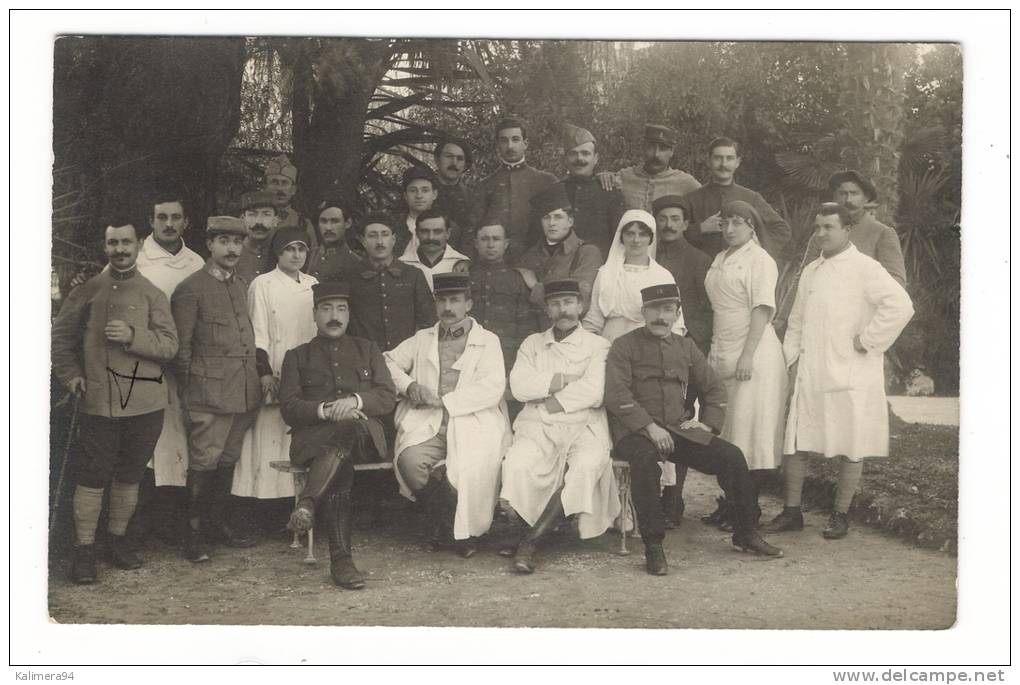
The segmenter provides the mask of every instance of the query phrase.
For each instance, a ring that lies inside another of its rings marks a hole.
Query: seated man
[[[344,282],[313,284],[313,310],[318,333],[312,340],[286,352],[282,368],[280,390],[282,417],[293,428],[290,455],[292,464],[309,467],[308,479],[288,526],[295,530],[309,530],[317,517],[324,518],[329,542],[331,576],[336,584],[349,589],[364,588],[364,578],[353,563],[351,552],[351,489],[355,464],[382,461],[387,453],[385,437],[379,417],[392,411],[395,403],[395,390],[381,353],[375,342],[345,335],[349,319],[349,290]]]
[[[384,355],[400,398],[395,417],[397,432],[394,452],[396,472],[403,496],[422,501],[431,518],[433,547],[437,549],[454,539],[461,555],[468,558],[477,550],[471,538],[485,534],[491,525],[498,487],[500,464],[510,434],[502,403],[506,383],[500,340],[468,316],[472,304],[468,274],[448,273],[434,276],[438,324],[418,332]]]
[[[664,522],[658,499],[661,470],[658,462],[667,460],[716,476],[726,497],[735,503],[736,517],[733,545],[769,557],[782,557],[782,551],[765,542],[755,529],[758,515],[754,487],[745,459],[739,448],[714,436],[723,426],[727,392],[692,339],[671,332],[679,310],[679,292],[675,282],[641,289],[645,325],[614,340],[607,360],[605,402],[610,419],[616,457],[630,462],[632,496],[645,551],[647,573],[665,576],[669,571],[662,546]],[[697,388],[701,421],[692,419],[685,400],[688,387]]]
[[[501,495],[531,527],[517,547],[513,568],[521,574],[535,571],[532,559],[539,541],[551,530],[561,516],[577,514],[581,539],[596,537],[610,527],[620,508],[610,455],[611,444],[606,417],[602,404],[605,381],[605,361],[609,348],[609,341],[578,326],[582,305],[580,286],[576,280],[548,281],[544,287],[548,318],[554,322],[549,330],[529,336],[521,346],[509,379],[514,398],[527,403],[514,423],[514,438],[503,463],[503,486]]]

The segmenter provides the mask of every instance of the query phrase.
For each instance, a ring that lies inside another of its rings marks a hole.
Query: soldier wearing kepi
[[[241,220],[233,217],[222,216],[208,218],[205,242],[211,255],[204,268],[183,281],[174,293],[172,305],[181,340],[174,366],[189,424],[189,458],[187,478],[189,500],[185,557],[199,563],[209,558],[208,542],[221,541],[237,548],[256,544],[253,536],[243,534],[229,503],[235,465],[240,455],[245,433],[254,421],[261,399],[261,386],[257,371],[255,339],[247,302],[248,284],[235,272],[247,233]]]
[[[364,579],[352,560],[351,545],[352,484],[355,464],[382,461],[387,453],[385,437],[379,417],[393,411],[396,392],[379,347],[371,341],[347,335],[350,293],[346,283],[313,284],[314,316],[318,334],[310,341],[286,352],[283,363],[280,391],[281,410],[284,420],[293,430],[289,456],[295,465],[309,467],[308,479],[290,521],[289,528],[304,531],[310,529],[317,520],[325,523],[329,543],[332,578],[337,585],[350,589],[364,588]]]
[[[483,535],[491,525],[498,489],[500,464],[509,436],[509,426],[501,404],[507,382],[499,339],[467,315],[471,308],[469,276],[458,272],[435,276],[437,325],[419,332],[384,355],[400,398],[395,417],[396,426],[395,467],[402,494],[423,501],[432,521],[432,545],[437,548],[455,540],[460,555],[468,558],[477,551],[473,538]]]
[[[249,285],[259,275],[272,271],[276,262],[270,260],[272,237],[277,230],[279,218],[275,208],[275,193],[267,191],[246,192],[242,197],[242,220],[247,232],[242,251],[234,270]]]
[[[106,487],[110,486],[108,552],[113,564],[129,570],[140,567],[142,561],[125,544],[124,535],[136,506],[139,485],[161,431],[167,399],[162,366],[177,353],[178,337],[166,295],[136,270],[139,245],[135,227],[130,221],[118,218],[111,221],[105,231],[104,250],[110,268],[71,291],[52,326],[52,362],[55,375],[71,392],[82,396],[80,434],[82,460],[72,504],[76,543],[70,575],[73,582],[81,584],[96,582],[94,542]]]
[[[279,218],[278,224],[280,228],[289,227],[296,227],[301,229],[306,233],[310,249],[316,248],[318,241],[314,229],[310,221],[291,205],[298,190],[298,170],[291,162],[286,154],[282,154],[267,163],[264,178],[265,190],[273,194],[274,198],[274,206]]]
[[[616,173],[606,172],[599,174],[599,178],[604,188],[619,188],[624,196],[626,209],[640,209],[651,212],[654,200],[665,195],[684,195],[699,188],[700,184],[695,178],[686,172],[669,167],[674,153],[676,133],[667,127],[659,125],[645,124],[642,149],[644,160],[642,165],[625,168]]]
[[[551,329],[529,336],[522,344],[509,379],[513,397],[526,404],[514,423],[514,438],[502,465],[502,495],[530,527],[516,549],[513,569],[521,574],[534,572],[533,557],[539,544],[562,516],[576,515],[581,539],[597,537],[610,527],[620,508],[610,455],[611,443],[605,411],[602,406],[605,383],[605,361],[610,345],[606,339],[580,328],[581,292],[577,280],[546,281],[544,289]]]
[[[669,570],[663,549],[664,521],[659,501],[660,461],[671,461],[716,476],[728,499],[733,501],[737,513],[733,545],[769,557],[782,557],[782,551],[764,541],[755,529],[758,515],[753,483],[740,449],[716,436],[725,421],[726,391],[693,341],[671,332],[680,305],[678,288],[672,283],[642,289],[644,325],[614,340],[607,360],[605,402],[615,443],[614,454],[630,463],[633,501],[645,549],[647,573],[664,576]],[[688,387],[696,387],[701,405],[700,420],[694,420],[685,405]]]

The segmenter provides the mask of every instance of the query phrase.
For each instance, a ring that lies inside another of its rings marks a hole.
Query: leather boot
[[[245,548],[254,546],[257,541],[254,535],[233,523],[231,515],[233,511],[231,490],[234,472],[234,465],[219,467],[215,473],[210,500],[210,508],[208,521],[202,521],[205,528],[205,533],[212,542],[238,548]]]
[[[663,576],[668,574],[668,566],[662,545],[661,543],[645,543],[646,572],[651,575]]]
[[[553,530],[564,514],[561,496],[562,488],[555,492],[537,521],[526,534],[519,545],[514,558],[513,568],[517,573],[529,574],[534,572],[534,556],[540,541]]]
[[[328,494],[324,499],[325,519],[329,546],[330,562],[330,573],[335,585],[354,590],[365,588],[365,579],[354,563],[352,557],[351,514],[352,502],[350,492],[334,492]]]
[[[438,551],[449,545],[452,540],[452,534],[447,536],[446,532],[447,528],[446,520],[447,508],[443,480],[433,477],[426,483],[425,487],[415,494],[416,499],[422,504],[428,517],[429,533],[429,543],[433,551]]]
[[[73,583],[78,584],[90,584],[95,583],[97,579],[97,575],[95,551],[94,545],[90,544],[88,545],[76,545],[75,551],[70,570],[70,578]]]
[[[783,550],[770,544],[761,537],[761,535],[755,530],[735,532],[732,538],[732,544],[744,551],[749,551],[761,556],[773,558],[779,558],[783,556]]]
[[[827,525],[822,532],[822,536],[827,539],[841,539],[847,536],[848,532],[848,514],[841,512],[833,511]]]
[[[208,545],[202,527],[208,525],[210,506],[216,473],[197,471],[189,469],[187,473],[188,504],[187,511],[187,536],[185,540],[184,551],[185,558],[195,563],[207,561],[210,559]]]
[[[731,506],[725,496],[716,497],[717,506],[716,510],[709,514],[701,517],[702,524],[719,526],[727,520]]]
[[[154,469],[147,468],[143,477],[139,484],[138,497],[135,510],[130,520],[124,536],[125,540],[121,546],[121,550],[134,551],[142,549],[145,545],[149,536],[153,529],[153,519],[156,491]]]
[[[792,507],[788,506],[784,506],[782,512],[762,527],[762,532],[773,533],[803,530],[804,524],[802,513],[800,506]]]
[[[680,526],[685,507],[685,504],[682,497],[682,490],[677,486],[667,486],[663,488],[661,497],[666,529],[675,529]],[[677,466],[678,473],[681,466]]]
[[[142,562],[132,548],[126,536],[121,536],[110,533],[107,538],[106,550],[108,560],[116,567],[126,570],[133,570],[142,567]]]

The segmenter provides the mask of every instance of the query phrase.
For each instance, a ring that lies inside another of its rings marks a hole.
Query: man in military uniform
[[[437,197],[433,206],[448,216],[452,223],[460,227],[459,241],[453,240],[454,247],[461,250],[470,249],[469,232],[477,226],[473,214],[474,201],[473,190],[463,182],[463,174],[473,167],[473,158],[470,145],[465,141],[454,138],[446,138],[437,143],[434,149],[434,156],[437,173]]]
[[[469,268],[473,306],[472,315],[485,329],[496,333],[500,338],[507,374],[512,367],[520,344],[525,338],[536,330],[536,317],[530,301],[531,292],[519,271],[505,265],[504,256],[508,246],[504,227],[497,225],[481,226],[475,234],[475,252],[477,256]]]
[[[352,216],[349,203],[336,199],[327,199],[318,206],[318,230],[321,241],[320,245],[310,249],[309,254],[304,271],[321,282],[329,276],[349,267],[361,265],[362,255],[355,253],[348,244],[348,232],[352,225]]]
[[[318,240],[312,223],[304,216],[291,206],[298,189],[298,170],[291,162],[286,154],[282,154],[268,162],[264,176],[264,189],[272,193],[274,197],[274,206],[279,217],[278,227],[297,227],[303,229],[308,237],[310,249],[318,245]]]
[[[400,258],[402,262],[420,269],[425,276],[430,288],[433,284],[433,275],[441,273],[448,273],[453,270],[456,264],[468,260],[467,256],[456,250],[449,243],[451,233],[449,220],[441,211],[430,209],[418,214],[414,241],[409,244]]]
[[[606,172],[599,174],[600,181],[606,190],[614,188],[620,189],[624,196],[626,209],[640,209],[651,212],[653,200],[665,195],[684,195],[700,187],[700,183],[691,175],[681,170],[669,167],[674,153],[676,135],[674,131],[662,125],[645,124],[643,142],[643,165],[625,168],[616,173]]]
[[[80,442],[82,457],[73,502],[75,553],[70,574],[73,583],[94,583],[97,577],[94,543],[105,490],[109,485],[108,553],[113,564],[129,570],[141,566],[141,561],[125,542],[124,535],[135,508],[141,479],[162,429],[168,391],[163,383],[163,365],[177,353],[178,337],[166,295],[137,271],[136,263],[139,247],[136,229],[130,221],[115,217],[105,229],[104,250],[110,267],[72,291],[51,327],[53,373],[70,392],[81,396]]]
[[[568,176],[559,182],[564,188],[574,210],[575,232],[583,241],[597,246],[602,255],[607,255],[620,219],[625,211],[623,194],[617,189],[605,190],[594,174],[599,159],[596,150],[596,140],[590,131],[566,123],[563,138],[564,160],[568,170]]]
[[[539,328],[543,329],[552,325],[546,316],[543,283],[547,281],[570,279],[577,281],[581,290],[584,310],[588,307],[596,274],[603,260],[598,248],[581,240],[574,231],[574,219],[573,208],[562,185],[555,185],[533,199],[534,214],[540,217],[544,239],[530,247],[520,260],[521,273],[531,291],[531,301],[539,321]]]
[[[384,351],[392,349],[419,330],[434,325],[436,318],[434,299],[423,272],[394,258],[395,239],[390,217],[383,213],[376,212],[366,215],[359,224],[358,233],[366,254],[365,264],[338,272],[326,280],[348,282],[351,298],[350,334],[371,340]]]
[[[268,191],[254,191],[242,195],[242,217],[247,233],[240,256],[234,270],[248,285],[259,275],[272,270],[271,262],[271,242],[278,225],[279,218],[275,208],[275,193]],[[275,267],[275,257],[272,262]]]
[[[288,526],[295,530],[308,531],[317,520],[325,524],[329,543],[331,576],[337,585],[351,589],[362,589],[366,582],[353,562],[351,548],[351,491],[355,464],[383,461],[388,453],[380,417],[392,411],[395,404],[395,389],[378,345],[368,340],[345,335],[349,320],[349,289],[344,282],[328,282],[313,285],[314,316],[318,333],[311,341],[286,352],[281,373],[280,400],[283,419],[293,429],[290,456],[293,464],[309,467],[306,485],[300,493]]]
[[[221,541],[233,546],[246,547],[255,544],[255,536],[240,532],[236,507],[232,521],[228,522],[228,506],[235,465],[240,455],[245,432],[253,424],[261,398],[261,388],[257,370],[255,340],[247,302],[248,284],[236,272],[247,232],[241,219],[223,216],[208,218],[205,242],[211,255],[204,268],[183,281],[174,293],[172,305],[181,340],[174,366],[187,416],[190,457],[187,470],[188,507],[185,555],[190,561],[201,562],[209,559],[208,542]]]
[[[417,238],[418,216],[438,208],[438,200],[441,196],[439,180],[430,169],[415,165],[410,167],[403,173],[401,185],[403,190],[405,207],[403,211],[395,215],[392,222],[397,240],[394,252],[399,256],[416,252],[420,246]],[[461,227],[447,216],[447,226],[450,236],[448,241],[459,250],[461,238]]]
[[[737,519],[732,540],[735,546],[769,557],[782,556],[782,551],[766,543],[756,531],[758,511],[754,486],[742,452],[735,446],[715,436],[723,426],[727,395],[724,387],[692,340],[670,331],[679,313],[680,300],[677,285],[670,283],[642,289],[644,325],[614,340],[607,359],[605,401],[614,443],[614,455],[630,463],[632,496],[645,551],[647,573],[655,576],[669,573],[663,547],[664,521],[659,501],[660,461],[671,461],[716,476],[727,498],[736,503]],[[688,387],[696,388],[701,406],[700,419],[695,421],[686,406]]]
[[[532,198],[558,181],[551,173],[538,170],[528,165],[525,158],[527,146],[527,131],[523,122],[513,118],[506,118],[497,123],[495,130],[495,141],[501,164],[499,169],[481,181],[475,190],[479,203],[476,215],[487,224],[501,224],[506,230],[511,243],[505,260],[512,266],[517,266],[518,259],[539,236],[532,226]]]
[[[788,251],[792,238],[791,229],[782,218],[765,200],[759,193],[735,183],[734,176],[741,163],[738,143],[730,138],[720,137],[709,142],[707,164],[711,173],[710,183],[686,195],[683,202],[684,215],[690,225],[685,236],[689,242],[712,258],[727,247],[722,235],[721,207],[729,201],[738,200],[744,201],[754,207],[762,218],[764,225],[756,228],[758,239],[763,247],[781,268],[788,259]]]

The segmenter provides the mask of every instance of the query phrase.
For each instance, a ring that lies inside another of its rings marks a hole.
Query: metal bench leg
[[[314,564],[318,562],[314,555],[314,527],[307,530],[307,554],[304,560],[304,564]]]
[[[295,489],[294,504],[295,508],[298,507],[300,494],[304,487],[305,479],[305,473],[293,473],[293,477]],[[294,531],[290,548],[294,549],[298,549],[302,547],[298,531]]]
[[[620,547],[617,555],[626,556],[631,553],[627,548],[627,542],[626,519],[629,514],[630,508],[630,497],[631,493],[630,484],[630,475],[628,469],[620,469],[620,476],[618,485],[619,489],[619,497],[621,510],[620,515]]]

